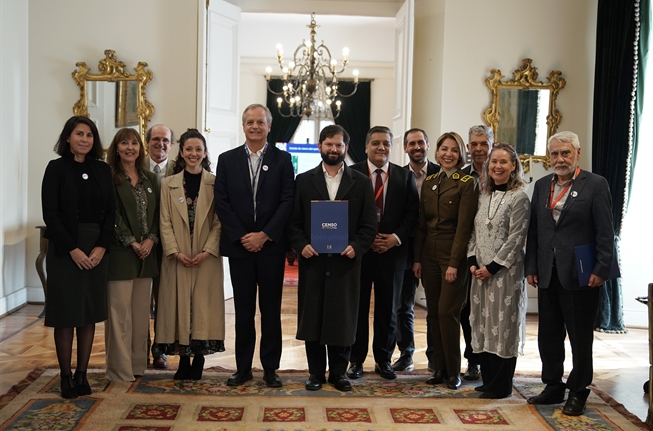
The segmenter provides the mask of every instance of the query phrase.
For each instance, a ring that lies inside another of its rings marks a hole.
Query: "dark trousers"
[[[481,366],[483,385],[486,389],[486,391],[502,397],[509,396],[512,392],[512,387],[517,358],[516,357],[504,358],[492,353],[484,352],[476,355]]]
[[[305,341],[305,347],[309,369],[309,373],[319,376],[323,376],[327,368],[327,356],[328,360],[329,372],[331,376],[337,376],[344,375],[346,371],[349,362],[351,350],[350,346],[336,346],[320,344],[318,341]]]
[[[157,319],[157,308],[159,292],[160,279],[160,275],[152,278],[151,294],[150,315],[153,316],[154,322],[152,333],[151,336],[148,328],[148,338],[147,342],[148,350],[149,352],[151,347],[152,358],[155,360],[163,355],[165,359],[165,356],[161,351],[156,343],[156,339],[155,335]],[[160,272],[163,256],[163,251],[161,241],[156,247],[157,253],[157,263]],[[149,362],[149,355],[148,360]]]
[[[467,300],[461,312],[460,320],[465,342],[465,348],[463,356],[467,359],[470,365],[480,365],[478,354],[473,353],[473,349],[471,345],[472,335],[471,327],[469,319],[470,313],[470,294],[472,278],[468,270],[467,275]]]
[[[367,355],[369,343],[369,314],[371,298],[372,285],[374,285],[374,312],[372,349],[375,362],[379,364],[390,363],[396,342],[397,312],[399,303],[403,278],[403,271],[381,271],[373,256],[364,256],[362,265],[359,309],[355,343],[352,347],[351,362],[364,362]]]
[[[422,258],[422,281],[424,285],[427,302],[428,318],[432,330],[433,356],[435,369],[445,371],[448,376],[459,375],[461,366],[460,337],[460,315],[467,296],[466,279],[469,272],[465,261],[462,262],[457,270],[457,279],[452,283],[446,282],[445,274],[450,261],[449,256],[441,250],[451,250],[452,241],[435,242],[434,247],[424,247]]]
[[[419,281],[414,275],[412,268],[408,268],[404,273],[399,306],[397,310],[397,319],[396,344],[400,351],[402,356],[407,356],[412,357],[415,351],[414,334],[414,316],[415,296]],[[426,355],[428,360],[432,362],[433,356],[433,351],[431,343],[430,326],[427,319],[427,344]]]
[[[594,323],[598,308],[600,289],[596,288],[583,290],[567,290],[560,283],[555,265],[548,288],[538,288],[538,311],[539,315],[538,344],[542,365],[542,380],[547,386],[545,391],[564,392],[565,386],[562,382],[564,371],[565,349],[565,335],[569,337],[572,353],[572,369],[565,385],[570,391],[570,395],[574,395],[584,400],[589,394],[588,387],[593,379],[593,361],[592,352]]]
[[[229,258],[230,271],[234,294],[234,302],[236,323],[235,328],[235,351],[237,370],[243,373],[247,373],[251,370],[256,341],[255,320],[257,291],[258,289],[258,304],[261,316],[261,329],[260,358],[263,368],[275,370],[279,368],[280,359],[282,351],[282,338],[280,317],[283,282],[285,254],[270,254],[252,253],[250,258]]]

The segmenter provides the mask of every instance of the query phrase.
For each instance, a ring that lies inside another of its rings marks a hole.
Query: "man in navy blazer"
[[[370,249],[363,256],[361,272],[360,298],[356,336],[350,359],[350,365],[347,375],[351,378],[358,378],[362,376],[363,369],[362,365],[368,353],[369,335],[369,314],[372,286],[374,284],[374,316],[372,349],[375,361],[375,371],[386,379],[396,379],[396,374],[390,364],[396,341],[397,316],[403,283],[404,271],[413,264],[409,260],[409,244],[418,220],[419,210],[419,199],[413,175],[402,167],[389,162],[393,137],[389,128],[382,126],[374,126],[367,132],[365,148],[368,160],[351,165],[352,169],[369,176],[372,180],[375,196],[377,220],[377,233],[376,238]]]
[[[543,177],[536,182],[533,194],[531,216],[526,249],[525,268],[529,284],[539,288],[538,299],[538,342],[542,365],[542,381],[547,385],[542,393],[527,400],[531,404],[554,404],[564,401],[565,389],[569,388],[569,397],[562,410],[563,414],[576,416],[583,413],[593,375],[593,363],[592,352],[594,322],[598,308],[600,287],[609,276],[614,258],[614,252],[611,198],[606,180],[602,177],[580,169],[578,163],[581,152],[578,136],[571,132],[560,132],[549,138],[548,147],[554,174]],[[580,286],[575,264],[575,246],[594,244],[596,260],[587,286]],[[573,366],[565,385],[562,381],[565,355],[565,333],[569,336],[573,358]]]
[[[419,281],[415,276],[412,270],[413,256],[413,234],[409,240],[408,248],[410,267],[405,270],[402,285],[399,307],[397,311],[397,321],[396,344],[400,351],[400,357],[391,365],[395,371],[409,371],[413,369],[413,356],[415,348],[414,337],[414,314],[415,296]],[[416,183],[418,196],[421,196],[421,187],[425,178],[440,171],[440,166],[428,160],[427,155],[429,148],[429,138],[425,131],[419,128],[412,128],[404,133],[403,140],[404,152],[409,156],[409,163],[403,167],[412,174]],[[427,334],[427,345],[426,354],[430,368],[434,367],[430,342],[431,337]],[[427,333],[431,332],[427,321]]]
[[[222,225],[220,244],[220,253],[229,258],[230,271],[234,292],[236,343],[235,350],[237,371],[226,383],[231,386],[241,385],[252,378],[251,370],[256,341],[255,320],[257,289],[261,316],[260,360],[264,369],[264,381],[268,387],[282,387],[281,381],[276,373],[279,366],[282,349],[282,340],[280,316],[285,257],[287,246],[284,230],[292,210],[294,191],[294,174],[290,154],[280,150],[266,140],[273,120],[269,108],[255,103],[244,110],[242,120],[246,143],[219,156],[215,186],[215,209]]]

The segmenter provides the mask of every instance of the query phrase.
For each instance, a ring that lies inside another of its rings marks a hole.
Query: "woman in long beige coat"
[[[223,351],[225,331],[224,314],[223,273],[222,258],[219,254],[220,222],[214,210],[213,197],[213,188],[215,176],[211,174],[205,139],[197,129],[190,129],[180,137],[180,148],[175,167],[176,174],[165,179],[161,187],[160,234],[163,247],[163,258],[160,283],[156,333],[156,342],[164,353],[180,355],[179,368],[173,379],[179,380],[190,379],[201,380],[205,355]],[[190,356],[194,357],[191,365]]]

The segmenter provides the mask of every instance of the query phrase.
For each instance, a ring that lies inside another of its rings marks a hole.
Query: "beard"
[[[426,151],[413,151],[409,153],[408,154],[410,161],[417,164],[422,163],[427,159],[426,155]]]
[[[336,166],[343,162],[345,160],[346,154],[328,153],[321,153],[322,160],[328,165],[332,166]],[[338,157],[334,158],[333,157],[334,155]]]
[[[569,164],[559,164],[554,166],[554,171],[558,176],[562,176],[573,175],[574,171],[575,171],[576,167]]]

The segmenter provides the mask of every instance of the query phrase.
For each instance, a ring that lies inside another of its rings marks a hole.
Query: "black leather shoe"
[[[397,376],[395,372],[388,362],[381,364],[375,364],[375,373],[379,374],[382,378],[390,380],[395,379],[396,379]]]
[[[239,386],[247,382],[248,381],[253,379],[253,375],[252,375],[251,371],[247,373],[242,373],[239,371],[235,373],[232,376],[227,379],[227,385],[230,386]]]
[[[479,396],[479,398],[484,399],[501,399],[509,397],[512,394],[502,395],[496,394],[492,392],[486,391]]]
[[[186,355],[180,356],[179,365],[176,373],[173,378],[175,380],[186,380],[190,379],[191,369],[190,357]]]
[[[89,383],[86,376],[86,372],[82,372],[76,370],[74,376],[74,381],[76,389],[77,395],[84,396],[91,395],[92,391]]]
[[[447,382],[447,388],[452,389],[452,390],[459,389],[462,383],[460,376],[461,375],[457,375],[455,376],[449,377],[448,381]]]
[[[282,387],[282,382],[275,370],[269,369],[265,369],[264,372],[263,379],[265,382],[267,387],[274,388],[278,388]]]
[[[429,378],[426,382],[426,384],[429,384],[434,385],[443,383],[446,377],[446,373],[442,370],[436,370],[431,378]]]
[[[583,414],[585,410],[585,401],[584,401],[577,397],[572,395],[568,397],[568,399],[563,408],[562,411],[563,414],[569,416],[578,416]]]
[[[564,392],[560,393],[556,392],[549,392],[543,391],[541,394],[528,398],[527,403],[535,405],[545,405],[556,404],[560,403],[564,401]]]
[[[479,379],[480,378],[480,374],[479,365],[477,364],[472,364],[468,362],[468,366],[466,371],[463,376],[463,379],[470,381],[474,381]]]
[[[475,391],[484,392],[487,390],[487,387],[483,384],[480,385],[475,387],[474,389]]]
[[[196,355],[193,359],[190,372],[189,378],[192,380],[199,380],[202,378],[204,363],[205,365],[205,357],[201,355]]]
[[[344,375],[329,375],[328,382],[334,385],[337,390],[344,392],[353,390],[351,384],[348,380]]]
[[[351,379],[358,379],[362,377],[363,371],[363,367],[361,362],[351,362],[349,367],[346,373],[347,377]]]
[[[311,391],[316,391],[321,389],[323,384],[327,382],[324,375],[318,375],[310,374],[308,379],[305,383],[305,389]]]
[[[392,365],[392,369],[395,371],[410,371],[414,369],[413,361],[411,355],[401,355]]]
[[[73,376],[69,374],[69,375],[65,376],[61,376],[60,386],[62,398],[69,399],[73,399],[78,397],[78,393],[74,383]]]

